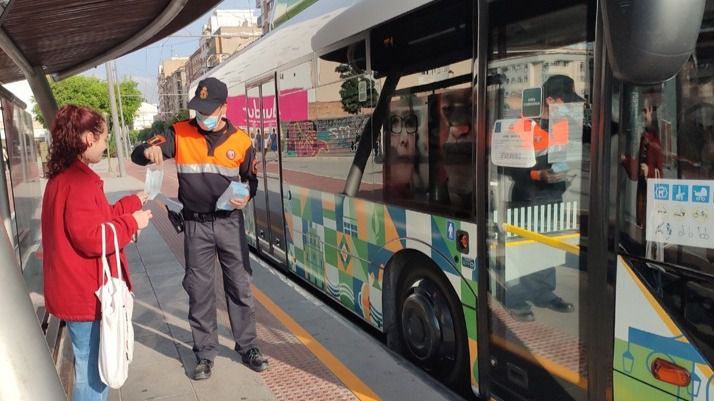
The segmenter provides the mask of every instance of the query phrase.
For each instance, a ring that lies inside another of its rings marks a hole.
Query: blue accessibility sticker
[[[447,236],[449,240],[454,240],[455,238],[455,229],[454,222],[452,221],[448,221],[447,224]]]
[[[669,200],[669,184],[655,184],[654,187],[654,195],[655,199],[660,200]]]
[[[672,190],[672,198],[674,201],[687,202],[689,201],[688,196],[689,198],[689,186],[681,184],[674,184]]]
[[[692,201],[698,203],[709,203],[711,196],[711,189],[709,186],[701,185],[693,185],[692,194]]]

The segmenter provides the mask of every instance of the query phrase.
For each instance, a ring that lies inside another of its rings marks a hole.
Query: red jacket
[[[642,135],[640,141],[639,150],[637,159],[626,154],[623,163],[630,179],[636,181],[641,178],[645,181],[648,178],[663,178],[664,158],[664,151],[658,134],[645,130]],[[648,168],[647,177],[640,177],[642,172],[640,164],[646,164]]]
[[[95,293],[100,284],[102,267],[101,260],[102,246],[101,223],[112,222],[116,228],[121,260],[123,276],[131,289],[126,259],[123,250],[137,231],[138,227],[132,213],[142,208],[141,200],[135,195],[124,197],[114,205],[109,204],[103,191],[103,182],[98,175],[82,162],[76,160],[70,167],[48,181],[44,195],[41,215],[45,302],[48,311],[61,319],[73,321],[85,321],[100,319],[100,305]],[[107,228],[107,252],[112,274],[116,276],[113,236],[111,229]]]

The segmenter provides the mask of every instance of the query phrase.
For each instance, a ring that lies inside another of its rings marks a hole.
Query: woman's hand
[[[145,204],[148,199],[149,195],[145,192],[141,191],[135,194],[140,200],[143,206],[144,203]]]
[[[136,222],[137,222],[138,228],[140,230],[146,227],[147,227],[149,222],[152,217],[152,212],[149,210],[141,210],[134,212],[132,215]]]
[[[230,199],[230,204],[237,209],[241,209],[245,207],[249,201],[251,196],[247,195],[245,197],[241,198],[234,198]]]
[[[648,177],[648,175],[649,169],[647,164],[646,163],[642,163],[640,164],[640,168],[643,177]]]

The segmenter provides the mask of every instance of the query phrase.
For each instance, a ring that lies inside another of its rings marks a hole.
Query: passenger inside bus
[[[645,95],[642,113],[644,124],[640,139],[638,152],[636,156],[626,154],[622,155],[622,162],[630,180],[637,182],[636,217],[636,224],[644,230],[646,222],[645,213],[645,208],[647,197],[647,178],[663,178],[664,160],[664,151],[660,135],[658,112],[658,105],[661,109],[660,93],[654,89],[649,89]]]
[[[435,81],[415,87],[406,87],[393,96],[383,134],[385,140],[384,195],[388,201],[434,212],[444,213],[457,217],[470,216],[473,210],[473,154],[474,134],[471,121],[471,90],[461,82],[469,76],[464,74],[456,79],[456,87],[449,86],[449,82],[439,81],[443,77],[436,75]],[[462,71],[465,66],[458,64],[450,67]],[[412,77],[406,77],[404,81],[413,81]]]
[[[428,167],[425,162],[427,155],[428,132],[426,126],[426,115],[424,102],[417,97],[409,95],[392,102],[387,123],[389,139],[389,148],[387,152],[387,178],[385,188],[389,197],[406,200],[407,199],[423,198],[427,189],[425,184],[428,180]],[[427,168],[421,168],[423,163]]]
[[[705,246],[705,239],[698,236],[706,237],[710,228],[706,220],[697,220],[700,202],[695,201],[694,186],[706,189],[704,195],[710,196],[708,186],[714,176],[712,162],[714,158],[714,96],[711,92],[712,78],[705,69],[693,70],[691,66],[687,74],[680,74],[678,82],[669,82],[657,87],[634,87],[624,91],[630,102],[622,113],[626,116],[631,114],[631,120],[625,119],[625,147],[620,151],[625,179],[621,193],[623,238],[625,248],[629,253],[636,254],[661,262],[667,262],[693,266],[697,269],[711,272],[714,259],[714,246]],[[671,221],[661,215],[675,204],[663,204],[655,211],[654,206],[659,199],[647,191],[648,183],[653,186],[658,183],[691,186],[692,192],[686,200],[676,205],[683,207],[684,214]],[[671,237],[656,237],[648,228],[656,222],[658,227],[661,223],[670,223]],[[703,205],[702,213],[708,214],[709,208]],[[673,126],[670,121],[680,122]],[[636,106],[637,110],[627,110]],[[639,131],[639,137],[633,137]]]
[[[568,121],[551,121],[550,114],[551,107],[567,103],[581,103],[585,100],[575,93],[573,79],[564,75],[553,75],[546,80],[542,87],[544,103],[540,120],[535,123],[533,137],[536,164],[530,168],[506,168],[514,183],[511,195],[511,208],[559,204],[563,203],[563,195],[568,185],[568,165],[563,161],[554,162],[552,152],[555,145],[549,141],[558,140],[568,142]],[[558,312],[572,312],[574,308],[573,304],[565,301],[554,293],[556,286],[555,266],[522,276],[505,284],[505,302],[512,317],[520,321],[533,321],[535,317],[527,300],[540,307],[545,307]],[[549,127],[552,123],[554,135],[549,138]]]
[[[448,193],[449,204],[463,210],[471,211],[473,202],[473,173],[472,169],[473,147],[473,134],[471,118],[472,105],[471,100],[471,92],[468,88],[447,91],[435,97],[439,118],[438,133],[444,177]]]

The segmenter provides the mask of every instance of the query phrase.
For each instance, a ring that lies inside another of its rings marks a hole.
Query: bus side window
[[[679,147],[677,160],[678,160],[682,178],[695,179],[705,179],[714,177],[714,104],[701,102],[694,105],[683,111],[681,127],[681,131],[688,134],[680,136],[678,143]]]
[[[675,78],[654,86],[622,85],[622,91],[615,95],[620,107],[619,117],[621,138],[619,142],[620,165],[618,169],[618,218],[620,245],[624,257],[687,336],[710,363],[714,363],[714,323],[714,201],[714,82],[714,48],[709,39],[707,26],[713,15],[711,10],[706,12],[703,28],[695,53]]]
[[[383,130],[384,146],[384,194],[385,200],[423,211],[465,217],[472,214],[474,201],[473,194],[473,153],[474,133],[471,112],[470,62],[463,61],[417,74],[408,75],[401,78],[396,92],[390,104],[389,114]],[[450,78],[451,85],[443,81]]]

